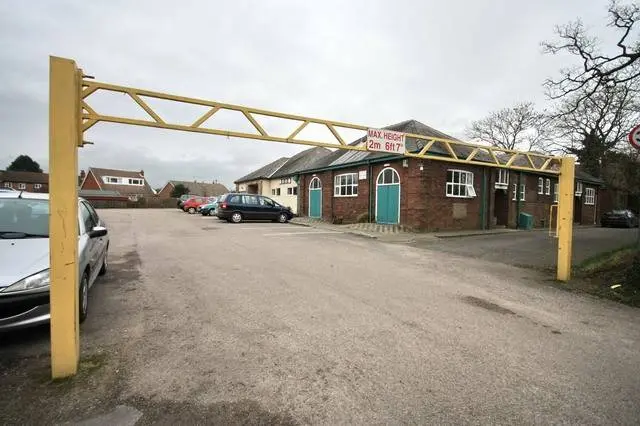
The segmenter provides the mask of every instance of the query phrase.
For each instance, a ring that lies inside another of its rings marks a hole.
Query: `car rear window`
[[[239,195],[234,195],[230,196],[227,202],[236,204],[240,204],[241,202],[241,196]]]

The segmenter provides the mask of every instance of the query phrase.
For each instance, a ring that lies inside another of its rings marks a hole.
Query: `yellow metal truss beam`
[[[341,128],[365,132],[372,127],[278,112],[202,99],[174,95],[129,87],[110,84],[83,79],[82,104],[83,130],[87,130],[99,122],[107,122],[167,129],[284,143],[288,143],[360,151],[367,151],[365,144],[347,144],[340,132]],[[540,173],[558,174],[561,158],[543,154],[504,149],[443,138],[431,137],[419,134],[405,133],[406,137],[422,141],[425,145],[422,149],[404,153],[407,156],[422,159],[503,168]],[[100,92],[115,92],[127,95],[148,115],[148,119],[142,119],[102,114],[89,105],[89,96]],[[165,121],[144,99],[147,98],[208,107],[210,108],[192,123],[179,123]],[[222,110],[240,112],[256,132],[252,133],[205,126],[206,121]],[[267,132],[259,122],[258,116],[263,116],[300,122],[299,126],[287,136],[278,136]],[[298,134],[310,124],[316,124],[326,127],[334,137],[330,140],[321,141],[298,138]],[[438,153],[429,152],[436,146],[440,148]]]

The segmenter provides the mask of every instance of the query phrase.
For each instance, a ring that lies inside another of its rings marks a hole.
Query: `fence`
[[[121,199],[111,199],[97,198],[95,199],[87,198],[93,207],[102,209],[113,208],[176,208],[177,204],[176,199],[170,198],[141,198],[136,201],[125,200]]]

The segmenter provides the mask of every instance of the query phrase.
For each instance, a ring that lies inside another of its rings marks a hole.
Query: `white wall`
[[[281,179],[272,179],[269,185],[270,189],[268,195],[266,192],[264,195],[268,196],[277,202],[285,206],[290,207],[293,212],[297,214],[298,199],[297,195],[289,195],[288,192],[290,188],[297,188],[297,185],[292,178],[290,183],[281,183]],[[274,188],[277,192],[278,188],[280,191],[280,195],[273,195]]]

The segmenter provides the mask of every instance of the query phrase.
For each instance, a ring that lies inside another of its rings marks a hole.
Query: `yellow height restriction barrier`
[[[272,111],[109,84],[86,79],[73,60],[50,56],[50,151],[49,155],[51,212],[50,217],[51,327],[52,375],[55,379],[76,374],[79,354],[77,228],[77,148],[83,146],[83,132],[100,122],[106,122],[167,129],[276,142],[326,147],[346,150],[367,151],[366,144],[348,144],[340,133],[346,129],[362,131],[364,136],[371,127]],[[406,133],[404,137],[421,140],[420,151],[400,153],[409,157],[548,174],[559,175],[560,196],[558,211],[558,280],[570,279],[574,164],[574,159],[467,143],[455,140]],[[89,97],[98,91],[124,93],[148,115],[148,119],[102,114],[90,106]],[[150,98],[206,107],[206,111],[192,123],[180,123],[167,121],[145,101]],[[255,131],[250,133],[206,126],[207,121],[220,110],[240,112]],[[265,130],[259,122],[260,116],[299,122],[298,127],[286,136],[274,135]],[[317,141],[300,138],[300,133],[311,124],[325,126],[334,138],[329,141]]]

